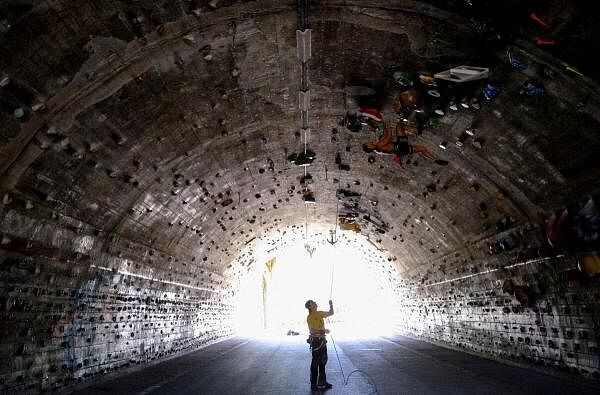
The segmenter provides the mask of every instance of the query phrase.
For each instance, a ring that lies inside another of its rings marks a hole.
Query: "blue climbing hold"
[[[527,68],[527,64],[523,61],[512,56],[512,50],[510,47],[507,51],[507,53],[509,61],[514,68],[519,71],[523,71]]]
[[[496,83],[490,82],[484,87],[483,91],[484,97],[486,101],[490,101],[492,100],[500,93],[501,89],[500,85]]]
[[[536,96],[540,95],[544,93],[544,88],[540,82],[533,80],[527,80],[522,85],[519,93],[522,95],[532,96]]]

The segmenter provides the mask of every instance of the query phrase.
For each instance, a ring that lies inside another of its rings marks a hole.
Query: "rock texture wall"
[[[443,345],[501,359],[577,373],[594,380],[600,379],[597,330],[600,313],[600,296],[598,279],[587,280],[586,284],[580,284],[577,278],[577,259],[562,257],[540,258],[517,262],[495,270],[484,270],[449,280],[444,280],[425,286],[407,287],[403,300],[403,319],[398,328],[404,333]],[[509,280],[515,285],[518,297],[502,288]]]
[[[208,274],[191,262],[182,262],[157,250],[128,242],[114,240],[109,244],[92,234],[88,225],[66,218],[47,219],[33,218],[27,213],[12,209],[5,214],[1,227],[3,235],[0,279],[1,297],[0,381],[4,391],[35,390],[50,390],[87,378],[165,357],[186,350],[192,350],[232,334],[230,317],[232,309],[218,275]]]

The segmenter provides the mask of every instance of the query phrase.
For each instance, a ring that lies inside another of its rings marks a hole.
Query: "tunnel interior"
[[[600,376],[599,210],[599,72],[596,48],[598,5],[561,1],[489,1],[485,0],[363,1],[178,0],[169,2],[104,0],[56,1],[0,0],[0,305],[0,389],[54,389],[194,350],[235,335],[243,282],[264,273],[276,251],[278,268],[290,257],[301,258],[316,277],[333,278],[328,267],[310,267],[313,254],[343,248],[385,281],[385,291],[393,296],[393,329],[408,336],[495,359],[598,381]],[[381,143],[388,129],[398,142],[405,137],[413,154],[403,155]],[[471,66],[468,81],[433,76],[459,66]],[[283,237],[305,248],[292,255],[280,241]],[[343,278],[344,262],[335,261],[336,278]],[[361,278],[341,281],[360,290]]]

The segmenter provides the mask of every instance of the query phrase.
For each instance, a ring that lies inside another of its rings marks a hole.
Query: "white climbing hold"
[[[188,44],[193,44],[195,43],[195,39],[193,35],[189,34],[182,37],[183,41]]]
[[[45,102],[42,101],[38,102],[37,102],[31,106],[32,110],[36,112],[44,109],[45,107]]]
[[[88,147],[89,152],[96,152],[101,145],[101,143],[99,142],[91,142],[89,143],[88,144],[89,149]]]
[[[213,8],[214,9],[218,8],[219,0],[212,0],[209,2],[209,6]]]
[[[10,78],[7,76],[5,75],[0,78],[0,87],[4,87],[8,85],[10,82]]]
[[[20,107],[16,109],[15,108],[13,115],[14,113],[15,118],[19,119],[23,117],[25,114],[24,109]]]
[[[11,243],[12,241],[11,239],[5,236],[3,236],[1,242],[2,245],[5,245]]]
[[[12,202],[12,198],[10,197],[9,193],[6,193],[3,197],[3,204],[6,205],[11,203]]]
[[[441,97],[441,93],[440,95],[439,91],[432,89],[428,90],[427,91],[427,92],[430,96],[438,98]]]
[[[464,66],[458,66],[442,72],[434,74],[435,79],[441,79],[459,83],[468,81],[472,81],[487,78],[489,73],[489,68],[469,66],[462,65]]]
[[[25,205],[25,208],[28,210],[32,209],[34,206],[32,202],[28,200]]]
[[[46,134],[51,135],[57,135],[58,133],[58,132],[55,126],[51,126],[47,129]]]
[[[204,59],[207,61],[211,61],[213,58],[212,54],[208,54],[204,56]]]
[[[236,68],[232,70],[232,76],[237,77],[240,73],[240,71]]]
[[[36,140],[40,148],[45,150],[45,149],[49,148],[51,144],[51,140],[45,135],[41,133],[37,133],[35,137]]]

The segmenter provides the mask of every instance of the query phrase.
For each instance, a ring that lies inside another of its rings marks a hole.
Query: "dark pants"
[[[326,379],[325,366],[328,359],[326,343],[326,338],[318,338],[316,337],[311,339],[311,346],[312,358],[310,370],[310,374],[311,386],[319,385],[323,385],[326,383]]]

